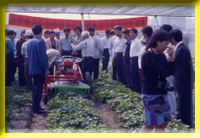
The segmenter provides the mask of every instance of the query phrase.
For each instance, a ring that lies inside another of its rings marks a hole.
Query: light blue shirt
[[[60,41],[60,49],[61,53],[63,51],[71,51],[72,49],[71,42],[70,44],[69,39],[65,38],[62,38]]]
[[[6,37],[5,40],[5,53],[11,53],[16,51],[16,50],[12,41],[9,37]]]

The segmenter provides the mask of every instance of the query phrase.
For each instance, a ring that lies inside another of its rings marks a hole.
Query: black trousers
[[[19,57],[17,58],[18,70],[19,84],[19,86],[26,86],[26,81],[24,73],[24,58],[23,57]]]
[[[5,57],[6,57],[5,72],[5,86],[10,86],[12,84],[13,80],[13,73],[14,59],[14,53],[6,53]]]
[[[141,93],[141,85],[139,73],[138,69],[139,71],[138,66],[138,57],[137,56],[130,59],[132,60],[130,60],[131,66],[130,67],[131,71],[132,78],[133,84],[132,82],[133,85],[132,90],[136,92]]]
[[[104,60],[103,58],[103,63],[102,70],[107,70],[110,56],[109,51],[108,49],[104,49],[103,52]]]
[[[132,88],[133,87],[133,83],[131,75],[130,64],[130,60],[124,59],[124,68],[126,79],[126,83],[127,83],[129,88]]]
[[[125,85],[126,84],[126,80],[125,76],[124,67],[123,57],[123,53],[116,53],[116,65],[118,78],[119,79],[117,80]]]
[[[113,80],[117,80],[117,70],[116,63],[117,61],[115,56],[114,59],[115,64],[113,65],[112,66],[112,78]]]
[[[178,89],[178,109],[179,113],[178,114],[178,118],[180,118],[183,123],[189,125],[190,127],[194,127],[193,118],[193,104],[192,89],[190,88],[185,88],[183,85],[182,87],[179,91]]]
[[[28,90],[32,90],[33,85],[32,78],[29,74],[29,59],[27,58],[25,58],[24,63],[24,73],[26,81],[27,88]]]
[[[94,80],[98,79],[99,73],[99,61],[100,59],[99,58],[97,59],[94,58],[93,71],[93,80]]]
[[[40,103],[42,98],[43,91],[43,87],[45,79],[45,74],[41,75],[32,75],[34,81],[33,88],[33,107],[32,105],[33,112],[36,112],[41,109]]]
[[[68,51],[61,51],[61,55],[64,56],[72,55],[71,54],[72,50]]]
[[[86,80],[86,76],[87,78],[86,74],[87,76],[86,72],[89,72],[90,74],[89,78],[90,77],[91,80],[91,76],[93,70],[94,58],[92,57],[84,57],[82,61],[82,72],[84,80],[85,82]]]

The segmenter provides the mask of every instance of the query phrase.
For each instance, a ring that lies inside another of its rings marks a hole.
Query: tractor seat
[[[63,63],[63,65],[68,67],[71,68],[73,67],[74,62],[70,60],[64,60]]]

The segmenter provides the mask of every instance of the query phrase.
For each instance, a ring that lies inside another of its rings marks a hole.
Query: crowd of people
[[[142,36],[139,40],[138,35],[138,30],[135,28],[122,30],[121,25],[116,25],[113,30],[106,30],[105,34],[102,38],[95,33],[95,28],[91,27],[87,28],[87,31],[82,31],[81,27],[78,26],[74,27],[74,32],[76,36],[72,37],[70,28],[66,28],[63,30],[65,37],[60,39],[60,29],[55,29],[51,31],[47,30],[43,33],[43,29],[41,25],[36,25],[30,30],[22,30],[20,39],[16,41],[16,32],[12,30],[6,30],[5,47],[6,70],[5,75],[5,86],[12,86],[15,79],[16,68],[18,68],[19,86],[27,86],[27,91],[33,91],[33,113],[43,113],[47,111],[41,108],[40,103],[42,96],[45,77],[52,73],[52,71],[49,67],[49,54],[54,53],[55,55],[66,56],[72,55],[83,59],[80,65],[84,80],[86,76],[86,72],[90,72],[90,77],[93,76],[93,80],[98,80],[100,59],[102,59],[102,70],[108,73],[108,68],[110,57],[112,62],[112,79],[120,82],[135,92],[140,93],[144,104],[145,116],[145,122],[141,132],[148,132],[152,130],[164,130],[169,122],[171,121],[171,115],[175,116],[180,119],[183,123],[188,125],[193,128],[193,104],[192,93],[194,86],[194,71],[192,61],[191,54],[188,48],[182,41],[183,37],[182,32],[176,29],[173,29],[171,25],[165,24],[157,30],[153,31],[152,26],[146,26],[141,29]],[[178,106],[176,105],[175,92],[178,94]]]

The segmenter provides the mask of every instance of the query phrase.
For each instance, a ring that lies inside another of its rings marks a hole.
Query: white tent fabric
[[[148,16],[168,16],[189,17],[194,17],[195,15],[195,6],[193,5],[6,5],[5,8],[7,13],[8,12],[18,12],[25,13],[23,12],[30,13],[58,13],[79,14],[83,13],[84,14],[96,14],[117,15],[127,15]]]

